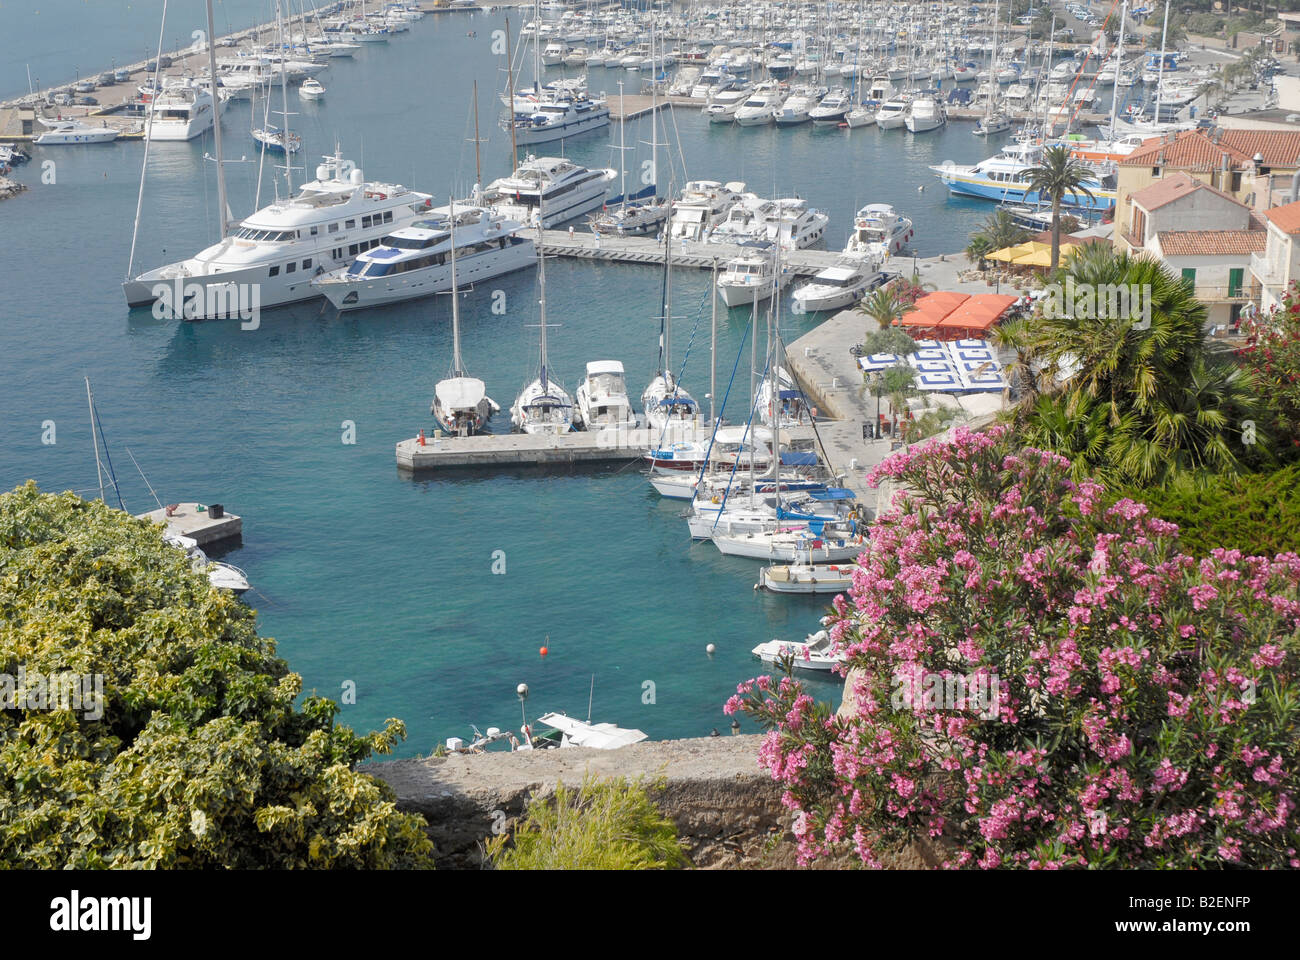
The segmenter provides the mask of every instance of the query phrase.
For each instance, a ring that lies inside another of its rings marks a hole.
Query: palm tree
[[[972,234],[969,244],[964,251],[969,263],[982,265],[984,257],[994,249],[990,240],[981,233]]]
[[[1040,199],[1045,196],[1052,200],[1052,235],[1050,268],[1053,273],[1058,269],[1060,256],[1061,212],[1061,202],[1069,194],[1083,194],[1091,200],[1094,196],[1085,184],[1094,181],[1094,175],[1086,165],[1072,157],[1068,147],[1062,145],[1045,148],[1042,164],[1031,169],[1027,192],[1037,193]]]
[[[881,330],[888,330],[907,313],[915,309],[913,305],[900,299],[893,286],[879,288],[863,300],[859,308],[862,312],[876,320]]]
[[[981,229],[972,235],[972,242],[978,237],[983,239],[989,244],[990,250],[998,250],[1025,242],[1030,235],[1029,231],[1019,225],[1008,212],[999,210],[987,217]]]

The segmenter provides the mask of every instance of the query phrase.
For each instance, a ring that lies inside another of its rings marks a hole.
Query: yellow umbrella
[[[1005,248],[985,255],[985,259],[992,260],[1002,261],[1010,263],[1018,256],[1023,255],[1026,251],[1022,249],[1024,244]]]
[[[1011,261],[1013,265],[1041,266],[1045,267],[1050,265],[1051,260],[1050,247],[1046,247],[1026,254],[1024,254]]]

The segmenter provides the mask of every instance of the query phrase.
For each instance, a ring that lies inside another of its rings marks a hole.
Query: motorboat
[[[1035,203],[1040,197],[1028,188],[1034,171],[1040,164],[1043,156],[1043,145],[1027,138],[1019,138],[1011,143],[1004,145],[998,154],[972,165],[943,164],[929,167],[953,194],[969,196],[1010,203]],[[1063,202],[1066,206],[1103,210],[1113,204],[1115,199],[1114,175],[1084,184],[1092,196],[1073,190],[1064,196]]]
[[[145,136],[152,141],[190,141],[211,129],[218,109],[224,108],[225,101],[219,95],[215,101],[208,85],[190,80],[167,83],[146,103]]]
[[[483,199],[499,213],[527,225],[539,225],[548,228],[578,217],[605,204],[610,183],[619,175],[612,169],[589,169],[564,158],[554,157],[535,157],[530,155],[513,173],[490,183],[483,193]]]
[[[679,198],[672,203],[668,229],[669,237],[674,240],[703,241],[719,222],[725,219],[733,205],[739,202],[745,192],[744,182],[735,181],[724,184],[711,180],[696,180],[685,183]]]
[[[776,295],[784,284],[784,276],[778,276],[774,258],[768,248],[756,248],[753,252],[728,260],[718,277],[716,285],[725,304],[729,307],[735,307],[765,301]]]
[[[763,643],[753,648],[753,653],[765,664],[777,667],[786,657],[790,658],[793,668],[813,671],[830,672],[848,663],[844,653],[834,653],[836,645],[831,639],[827,630],[823,629],[808,636],[804,642],[797,642],[774,640]]]
[[[829,221],[829,215],[808,206],[807,201],[801,198],[782,198],[776,200],[764,211],[766,239],[779,245],[782,250],[788,251],[810,247],[822,239]]]
[[[902,250],[913,234],[913,224],[910,218],[900,215],[891,204],[880,203],[866,204],[856,212],[854,226],[843,252],[846,256],[880,262]]]
[[[751,126],[766,125],[772,122],[776,111],[780,108],[783,99],[778,84],[773,82],[759,85],[737,109],[734,116],[735,122],[742,126]]]
[[[359,254],[351,264],[314,278],[311,283],[340,311],[392,303],[449,291],[452,285],[451,264],[453,222],[450,207],[431,208],[427,215],[383,237],[376,246]],[[457,206],[454,221],[456,267],[462,282],[472,284],[533,266],[537,262],[532,238],[518,235],[523,225],[487,208],[470,204]]]
[[[774,593],[821,594],[841,594],[852,587],[854,573],[860,568],[855,564],[806,564],[794,563],[767,566],[761,569],[756,589],[764,589]]]
[[[796,289],[792,296],[795,312],[802,313],[836,310],[854,304],[868,292],[882,284],[886,278],[884,274],[859,263],[851,266],[835,265],[824,269],[818,273],[806,284]]]
[[[52,120],[39,116],[38,120],[47,130],[33,138],[33,143],[40,146],[98,143],[112,142],[120,136],[119,129],[107,125],[93,126],[76,119],[67,119],[59,118]]]
[[[299,97],[304,100],[315,101],[323,99],[326,92],[325,87],[317,80],[313,77],[305,80],[299,87]]]
[[[822,98],[818,104],[809,111],[809,117],[816,124],[838,124],[844,120],[848,112],[854,105],[847,92],[841,88],[835,88],[830,91]]]
[[[906,125],[910,104],[909,99],[902,97],[892,97],[882,102],[875,116],[877,126],[883,130],[900,128]]]
[[[766,240],[768,236],[768,218],[774,210],[774,203],[749,191],[738,196],[724,217],[708,233],[706,239],[709,243],[738,245]]]
[[[711,123],[732,123],[738,110],[749,98],[751,91],[749,86],[729,88],[719,91],[711,97],[703,111]]]
[[[821,96],[825,96],[825,91],[819,91],[815,88],[804,86],[798,86],[793,89],[790,94],[773,114],[772,118],[777,125],[784,126],[800,124],[811,120],[810,111],[819,103]]]
[[[266,308],[309,299],[322,293],[310,280],[353,262],[360,253],[378,245],[383,238],[429,212],[431,195],[410,190],[401,185],[366,180],[361,169],[337,152],[316,167],[316,178],[302,185],[298,193],[265,206],[238,224],[222,239],[191,257],[138,275],[122,284],[128,306],[146,306],[165,296],[172,304],[173,315],[191,320],[240,316],[244,290],[257,290],[257,306]]]
[[[512,125],[514,141],[519,147],[567,139],[608,127],[610,123],[610,111],[605,100],[584,97],[559,98],[534,104],[524,111],[517,110],[502,123],[509,132]]]
[[[199,546],[195,539],[172,531],[166,531],[163,538],[167,544],[185,552],[194,570],[208,577],[209,583],[215,588],[239,595],[252,588],[244,571],[233,565],[218,561],[211,560]]]
[[[905,117],[905,126],[911,133],[920,133],[929,132],[946,125],[946,112],[942,102],[937,96],[924,95],[914,98]]]
[[[577,411],[575,420],[581,428],[590,431],[597,431],[609,429],[629,429],[637,427],[637,418],[628,396],[623,364],[618,361],[595,361],[587,363],[586,376],[575,392]]]

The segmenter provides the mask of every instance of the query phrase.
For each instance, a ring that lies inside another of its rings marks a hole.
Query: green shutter
[[[1244,274],[1244,268],[1230,268],[1229,272],[1228,293],[1228,297],[1240,297],[1242,294],[1242,290]]]
[[[1181,274],[1183,282],[1190,288],[1194,288],[1196,279],[1196,268],[1183,268]]]

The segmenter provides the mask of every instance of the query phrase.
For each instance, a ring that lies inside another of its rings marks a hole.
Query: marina
[[[111,49],[125,77],[79,94],[86,62],[46,58],[28,96],[18,50],[0,104],[0,142],[22,143],[32,161],[7,175],[28,189],[3,203],[50,254],[23,265],[9,305],[15,316],[62,318],[54,358],[48,325],[15,325],[6,394],[16,419],[0,426],[12,483],[34,476],[48,489],[89,489],[84,455],[73,457],[76,385],[91,366],[112,440],[128,437],[162,490],[223,490],[259,527],[245,543],[239,518],[180,504],[178,535],[228,548],[256,586],[259,623],[310,688],[333,694],[346,679],[367,693],[345,709],[359,730],[397,714],[408,721],[407,757],[516,707],[514,686],[525,679],[550,708],[578,714],[596,672],[594,715],[657,739],[708,734],[738,676],[752,674],[755,642],[813,635],[829,597],[814,580],[843,584],[867,523],[891,492],[867,485],[869,470],[906,443],[893,426],[933,410],[949,425],[987,422],[1003,402],[1001,392],[949,389],[912,397],[896,411],[853,351],[875,324],[855,304],[882,284],[988,297],[998,290],[958,253],[997,208],[998,197],[957,194],[940,171],[983,164],[1073,94],[1047,87],[1053,63],[1082,66],[1089,44],[1046,40],[1018,24],[1000,32],[997,60],[1022,83],[999,83],[1008,129],[973,136],[992,109],[977,98],[992,32],[951,4],[931,24],[894,12],[894,39],[851,5],[638,9],[580,4],[540,15],[532,5],[456,10],[424,4],[405,29],[378,3],[349,27],[362,39],[306,82],[263,69],[284,32],[305,70],[329,53],[332,16],[359,17],[360,6],[285,4],[228,1],[217,8],[216,51],[183,46],[204,5],[186,8],[162,31],[173,81],[202,77],[215,57],[221,75],[219,126],[145,143],[137,101],[158,53],[159,23],[135,24],[130,46]],[[38,143],[39,117],[116,129],[104,143]],[[1090,139],[1111,116],[1114,85],[1065,112]],[[601,603],[573,602],[573,570],[598,569]],[[580,203],[533,209],[527,193],[574,184]],[[447,685],[448,666],[490,647],[485,669]],[[15,423],[59,422],[60,444],[37,445]],[[729,119],[707,109],[730,91],[738,113],[761,84],[764,101]],[[808,681],[820,697],[838,696],[839,679],[816,670]],[[457,78],[434,98],[411,78]],[[553,138],[540,103],[575,132]],[[876,122],[881,104],[899,101],[898,125]],[[156,287],[196,309],[169,315]],[[955,366],[963,357],[943,350],[915,362]],[[215,296],[245,285],[261,299],[226,301]],[[932,103],[907,125],[910,103],[924,91]],[[659,707],[641,701],[644,680],[659,684]],[[124,476],[128,502],[145,503],[146,490]],[[510,55],[492,46],[509,17]],[[581,416],[624,426],[581,430]],[[44,162],[57,164],[57,183],[40,182]],[[750,266],[761,282],[740,290]]]

